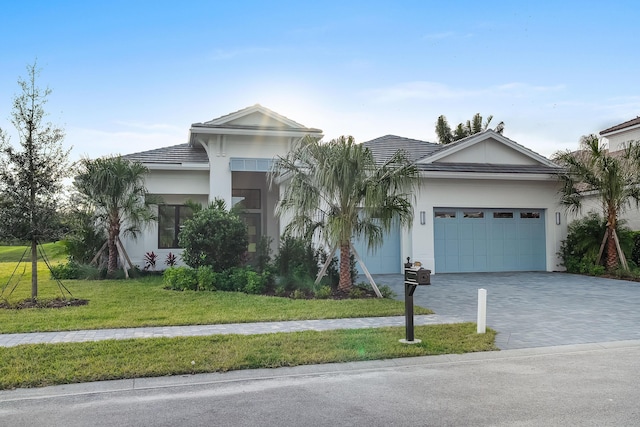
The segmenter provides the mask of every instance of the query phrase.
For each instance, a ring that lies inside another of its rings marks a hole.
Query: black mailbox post
[[[418,285],[430,285],[430,270],[422,268],[420,263],[411,263],[409,258],[407,258],[407,263],[405,263],[404,277],[405,293],[405,310],[406,332],[406,339],[401,342],[412,343],[421,342],[414,339],[414,312],[413,295]]]

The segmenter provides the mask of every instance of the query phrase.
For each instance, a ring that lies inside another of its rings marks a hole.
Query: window
[[[158,215],[158,248],[163,249],[174,248],[178,248],[178,236],[184,221],[191,218],[193,214],[192,209],[189,207],[181,205],[160,205]]]
[[[480,218],[484,218],[484,212],[480,211],[465,211],[463,212],[464,218],[473,218],[471,219]]]
[[[494,212],[492,217],[498,219],[513,218],[513,212]]]
[[[436,211],[434,215],[436,219],[437,218],[455,218],[456,216],[456,212],[454,211]]]
[[[534,212],[520,212],[520,218],[523,219],[536,219],[540,218],[540,212],[532,211]]]
[[[238,202],[239,206],[244,209],[261,209],[261,193],[259,189],[232,189],[232,197],[240,199]]]

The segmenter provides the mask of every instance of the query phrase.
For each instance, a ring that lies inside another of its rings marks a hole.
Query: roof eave
[[[488,180],[533,181],[557,181],[557,175],[551,173],[547,174],[541,173],[507,173],[485,172],[461,172],[457,171],[453,172],[433,171],[420,171],[419,174],[421,178],[444,179],[477,179]]]

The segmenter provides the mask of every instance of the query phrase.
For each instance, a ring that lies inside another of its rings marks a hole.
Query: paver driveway
[[[440,315],[456,316],[469,321],[476,321],[478,288],[487,289],[487,325],[499,332],[496,343],[500,349],[507,349],[640,339],[640,283],[560,273],[536,272],[518,272],[514,273],[474,273],[436,274],[431,277],[432,285],[418,287],[414,294],[414,304],[430,308]],[[403,275],[375,275],[376,283],[390,285],[397,294],[397,299],[404,300]]]

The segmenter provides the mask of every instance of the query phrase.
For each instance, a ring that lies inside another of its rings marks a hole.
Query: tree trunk
[[[118,257],[118,250],[116,244],[116,239],[118,238],[120,229],[119,224],[112,222],[109,227],[108,240],[108,260],[107,271],[109,276],[115,273],[117,269]]]
[[[607,243],[607,253],[606,266],[607,270],[614,270],[618,265],[618,255],[616,246],[613,234],[613,228],[609,227],[607,229],[608,236]]]
[[[37,241],[35,237],[32,237],[31,244],[31,259],[32,269],[31,292],[31,298],[34,303],[37,299],[38,289],[37,264]]]
[[[350,270],[351,264],[350,260],[351,258],[350,247],[350,243],[340,244],[340,262],[339,281],[338,290],[345,292],[349,292],[352,285],[351,280],[351,274]]]

